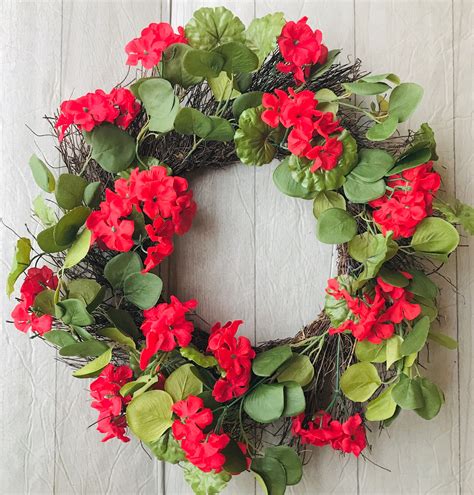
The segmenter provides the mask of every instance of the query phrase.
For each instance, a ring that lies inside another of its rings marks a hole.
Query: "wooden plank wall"
[[[0,0],[0,160],[0,217],[18,230],[28,217],[30,201],[38,194],[30,179],[27,163],[30,154],[41,150],[51,164],[59,164],[52,141],[32,137],[25,122],[41,134],[46,128],[40,117],[55,110],[61,100],[98,88],[110,89],[125,74],[123,46],[148,23],[163,20],[182,26],[200,6],[226,5],[246,22],[278,9],[294,21],[307,14],[311,25],[321,29],[329,48],[343,48],[343,59],[362,58],[366,70],[398,73],[402,79],[421,83],[426,88],[423,104],[409,124],[414,127],[428,119],[436,131],[441,165],[445,166],[443,187],[464,201],[474,203],[472,171],[473,109],[472,50],[473,0],[223,0],[211,1],[189,0]],[[273,167],[251,168],[241,165],[194,175],[191,182],[200,208],[192,231],[179,242],[167,269],[169,290],[182,298],[197,297],[201,316],[209,322],[244,319],[243,332],[255,342],[290,335],[316,316],[321,309],[324,288],[334,263],[333,250],[316,242],[310,203],[282,196],[270,180]],[[72,378],[68,370],[55,362],[53,349],[38,345],[2,322],[0,373],[0,492],[8,494],[135,494],[183,495],[190,493],[178,468],[148,459],[136,441],[126,445],[110,442],[103,444],[94,428],[87,428],[96,415],[88,406],[87,384]],[[295,495],[319,493],[388,494],[435,493],[439,494],[474,493],[472,358],[473,351],[472,324],[474,242],[463,237],[462,247],[446,268],[443,275],[458,287],[457,294],[444,279],[441,304],[443,330],[459,340],[459,351],[432,348],[428,373],[445,390],[447,403],[438,418],[428,423],[409,413],[386,434],[371,433],[373,448],[367,460],[342,457],[326,448],[315,451],[301,484],[288,492]],[[6,277],[15,237],[8,229],[1,229],[1,281]],[[244,475],[231,483],[227,493],[253,495],[256,489],[252,477]],[[2,321],[10,313],[12,303],[2,294]]]

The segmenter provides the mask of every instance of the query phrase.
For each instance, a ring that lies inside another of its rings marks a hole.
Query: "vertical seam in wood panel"
[[[459,328],[459,320],[460,316],[459,307],[459,293],[456,289],[456,337],[458,344],[456,351],[457,355],[457,402],[458,430],[458,493],[462,493],[462,467],[461,430],[461,413],[460,372],[460,348],[459,343],[460,339]],[[455,31],[454,26],[455,21],[454,8],[454,0],[451,0],[451,19],[452,27],[451,31],[452,41],[452,62],[451,66],[452,72],[452,113],[453,123],[452,134],[453,148],[454,192],[456,198],[457,187],[456,161],[456,100],[455,96],[456,84],[456,49],[454,39],[454,35]],[[455,252],[455,265],[456,287],[458,283],[458,256]]]

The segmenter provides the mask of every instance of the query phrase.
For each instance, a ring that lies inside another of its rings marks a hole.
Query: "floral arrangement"
[[[442,196],[434,135],[427,123],[404,137],[396,128],[410,117],[422,99],[423,89],[392,74],[361,74],[360,60],[343,66],[335,62],[340,50],[327,50],[321,32],[310,27],[305,17],[294,23],[278,12],[255,20],[246,28],[232,12],[220,7],[198,9],[186,26],[176,33],[168,23],[151,24],[125,46],[128,66],[138,66],[135,78],[107,93],[101,89],[61,104],[57,115],[48,119],[67,171],[55,177],[44,161],[33,155],[30,165],[35,182],[49,197],[38,196],[33,203],[34,217],[43,227],[37,236],[19,237],[6,291],[10,295],[18,278],[25,274],[12,316],[15,327],[55,346],[78,379],[90,379],[91,406],[98,411],[97,429],[105,440],[128,442],[132,433],[160,460],[183,465],[185,478],[197,494],[218,493],[232,477],[249,469],[270,495],[278,495],[300,481],[306,445],[327,447],[359,457],[367,446],[366,429],[371,421],[388,428],[402,410],[410,410],[427,420],[436,417],[444,401],[443,391],[422,374],[422,355],[428,341],[454,349],[457,342],[430,327],[437,318],[437,287],[430,277],[458,246],[460,236],[453,224],[460,224],[468,234],[474,233],[473,208]],[[277,188],[289,196],[312,202],[318,241],[338,246],[338,276],[328,281],[323,314],[291,338],[254,345],[238,333],[242,320],[202,328],[197,300],[181,301],[177,296],[163,297],[159,266],[173,251],[174,235],[183,235],[191,228],[197,207],[185,175],[198,167],[223,166],[239,161],[259,167],[280,158],[272,178]]]

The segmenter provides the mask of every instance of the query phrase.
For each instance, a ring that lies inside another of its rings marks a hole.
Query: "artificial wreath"
[[[250,469],[270,495],[283,494],[287,486],[297,484],[302,476],[302,461],[307,444],[360,455],[367,446],[366,429],[372,421],[388,428],[402,410],[412,410],[426,420],[436,416],[445,399],[440,388],[422,375],[421,354],[428,340],[454,349],[456,341],[430,328],[437,315],[438,288],[427,273],[433,273],[459,245],[459,233],[452,224],[461,224],[468,233],[474,233],[473,208],[440,197],[441,180],[433,165],[437,157],[433,132],[426,123],[416,132],[400,135],[396,128],[410,117],[422,98],[422,88],[391,73],[375,75],[361,72],[360,61],[341,65],[335,62],[340,50],[327,50],[320,31],[311,29],[305,17],[293,23],[277,12],[252,21],[247,28],[231,11],[222,7],[198,9],[186,26],[175,32],[168,23],[152,23],[126,45],[127,65],[138,67],[134,78],[108,92],[101,90],[61,103],[58,114],[48,119],[66,170],[56,178],[42,159],[32,156],[30,166],[37,185],[52,196],[33,200],[34,218],[44,227],[37,236],[19,238],[6,292],[10,295],[18,278],[26,272],[12,316],[15,327],[57,347],[61,360],[73,367],[75,378],[95,378],[90,385],[92,407],[98,411],[97,429],[105,441],[114,438],[127,443],[132,432],[158,459],[183,465],[186,480],[197,494],[218,493],[233,476]],[[256,167],[270,164],[275,157],[281,159],[273,174],[274,185],[286,195],[312,201],[317,239],[338,246],[338,275],[328,281],[323,314],[292,337],[255,346],[246,337],[237,335],[241,320],[205,328],[197,317],[197,300],[164,299],[158,265],[173,252],[173,237],[189,231],[197,208],[185,175],[198,167],[223,167],[239,161]]]

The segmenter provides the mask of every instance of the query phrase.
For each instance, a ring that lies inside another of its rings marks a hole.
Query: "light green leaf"
[[[154,306],[158,301],[161,294],[163,285],[162,281],[158,276],[151,273],[132,273],[125,278],[123,288],[124,296],[127,300],[141,309],[148,309]]]
[[[254,18],[245,32],[246,42],[247,44],[258,56],[260,64],[264,61],[269,54],[273,51],[276,46],[277,38],[280,34],[285,22],[284,16],[282,12],[275,12],[277,13],[268,14],[260,18]]]
[[[261,384],[249,393],[244,400],[244,409],[247,415],[251,417],[255,421],[262,423],[272,423],[282,416],[285,404],[284,389],[284,384]]]
[[[73,372],[73,376],[80,378],[89,378],[98,376],[103,369],[110,363],[112,356],[112,349],[110,348],[95,359],[91,361],[81,368]]]
[[[474,208],[456,199],[449,202],[436,198],[433,204],[434,209],[440,212],[447,221],[453,224],[460,224],[469,235],[474,235]]]
[[[136,347],[135,343],[133,339],[123,333],[118,329],[114,327],[105,327],[107,328],[96,329],[96,333],[113,341],[123,346],[135,349]]]
[[[147,445],[155,457],[161,461],[164,461],[173,464],[180,462],[185,460],[185,455],[179,444],[172,435],[170,431],[168,431],[160,437],[160,439],[156,441],[148,443]]]
[[[313,203],[313,212],[314,216],[318,219],[323,212],[329,209],[333,208],[337,208],[345,210],[346,206],[345,198],[340,194],[334,191],[322,191],[317,193]]]
[[[80,327],[90,325],[94,323],[94,319],[92,315],[89,314],[83,301],[78,299],[69,298],[58,302],[56,305],[56,317],[62,320],[67,325],[72,325]]]
[[[127,407],[126,414],[128,425],[134,434],[141,440],[145,442],[152,442],[157,440],[172,426],[172,408],[173,402],[172,398],[167,392],[159,390],[152,390],[142,394],[134,398]]]
[[[228,76],[226,72],[222,72],[216,77],[208,78],[208,84],[214,96],[217,101],[224,101],[236,99],[238,97],[242,94],[235,88],[232,80]]]
[[[356,221],[352,215],[346,211],[340,208],[330,208],[321,213],[317,222],[316,235],[321,242],[329,244],[339,244],[349,242],[357,233],[357,225]]]
[[[325,300],[324,311],[330,319],[332,327],[337,327],[349,318],[349,310],[346,301],[343,299],[337,299],[328,293],[326,293]],[[352,284],[354,280],[350,275],[339,275],[336,279],[340,285],[350,293],[353,291]]]
[[[415,409],[415,412],[424,419],[429,420],[433,419],[439,412],[444,402],[444,395],[437,385],[426,378],[419,377],[417,379],[424,403],[422,407]]]
[[[187,52],[193,49],[189,45],[181,43],[174,43],[165,50],[162,60],[162,72],[163,78],[167,80],[172,84],[177,84],[186,89],[198,83],[202,80],[202,76],[194,76],[187,71],[184,66],[184,58]]]
[[[339,109],[339,104],[337,95],[332,91],[326,88],[323,88],[315,92],[315,98],[318,102],[316,109],[323,112],[331,112],[335,117]]]
[[[351,202],[356,203],[364,204],[379,198],[385,194],[386,190],[386,184],[384,180],[380,179],[374,182],[367,182],[360,179],[355,175],[350,174],[343,186],[345,195]]]
[[[61,356],[68,357],[76,356],[79,357],[95,357],[99,356],[110,348],[105,344],[96,340],[89,340],[82,342],[76,342],[72,344],[66,345],[60,349],[59,353]]]
[[[188,135],[196,135],[199,137],[204,138],[211,133],[213,125],[211,119],[196,109],[189,107],[185,107],[180,110],[177,115],[174,123],[175,131],[181,134]]]
[[[397,361],[401,359],[404,355],[401,351],[401,347],[404,341],[399,335],[393,335],[391,338],[386,340],[386,366],[387,370]]]
[[[423,89],[420,85],[413,83],[402,83],[395,88],[390,95],[389,106],[389,116],[396,117],[399,123],[404,122],[411,116],[420,102],[423,96]]]
[[[364,81],[368,83],[375,83],[379,82],[388,81],[396,85],[400,84],[400,80],[398,76],[396,74],[390,73],[384,73],[382,74],[371,74],[360,79],[360,81]]]
[[[286,485],[296,485],[301,480],[303,473],[301,460],[296,452],[293,448],[286,446],[277,446],[275,447],[267,447],[265,450],[265,457],[271,457],[277,459],[284,467],[286,475]]]
[[[33,154],[29,161],[29,165],[34,179],[37,185],[46,192],[50,193],[54,191],[55,187],[55,180],[54,176],[49,169],[45,163],[34,154]]]
[[[350,256],[364,265],[364,270],[359,276],[359,280],[367,280],[375,277],[382,265],[389,256],[389,247],[391,239],[391,235],[384,236],[383,234],[378,234],[374,235],[367,232],[356,236],[349,242],[348,251]]]
[[[378,142],[383,141],[389,138],[396,131],[398,123],[397,117],[394,115],[389,115],[383,122],[374,124],[370,127],[366,133],[366,136],[369,140]]]
[[[382,421],[391,418],[395,413],[397,405],[393,399],[391,393],[393,386],[390,386],[375,399],[374,399],[367,404],[365,415],[365,418],[370,421]]]
[[[68,298],[73,299],[77,299],[83,301],[86,306],[93,305],[97,298],[100,297],[101,287],[95,280],[91,279],[76,279],[69,282],[67,286],[67,290]]]
[[[203,7],[194,12],[193,17],[185,26],[185,35],[192,47],[204,50],[210,50],[219,45],[233,41],[244,42],[245,38],[244,33],[245,27],[241,20],[230,11],[224,7],[208,8],[210,7]]]
[[[447,335],[439,332],[434,331],[430,331],[427,338],[451,350],[455,350],[458,346],[458,342]]]
[[[52,208],[48,206],[42,196],[39,196],[34,199],[32,204],[33,206],[34,215],[39,219],[43,226],[47,228],[52,226],[57,222],[56,217]]]
[[[359,361],[367,362],[382,363],[387,360],[386,345],[386,339],[382,343],[378,344],[372,343],[368,341],[357,341],[355,348],[355,352],[356,356]]]
[[[185,358],[192,361],[203,368],[207,368],[217,366],[217,360],[212,356],[207,356],[200,352],[197,348],[191,344],[186,347],[181,347],[179,350],[180,354]]]
[[[302,387],[296,382],[291,381],[289,382],[284,382],[284,408],[282,414],[283,417],[292,417],[296,416],[300,414],[304,411],[306,407],[306,403],[304,393]]]
[[[433,254],[439,254],[446,255],[455,250],[459,243],[459,235],[456,229],[450,224],[441,218],[433,217],[427,217],[417,227],[411,242],[411,247],[417,252],[422,252],[429,256]]]
[[[297,383],[302,387],[304,387],[312,381],[314,376],[314,367],[307,355],[293,354],[293,357],[284,364],[281,371],[277,376],[277,380],[279,383],[292,381]]]
[[[387,92],[390,88],[390,86],[382,82],[366,82],[361,80],[351,83],[343,83],[342,85],[346,91],[356,95],[375,95]]]
[[[359,161],[357,165],[349,175],[354,176],[360,181],[367,182],[375,182],[383,178],[386,174],[394,165],[394,159],[390,154],[383,150],[379,149],[363,149],[359,151]]]
[[[165,382],[165,391],[172,397],[174,402],[185,399],[191,395],[198,396],[203,390],[203,383],[195,376],[191,370],[193,365],[189,364],[186,364],[181,366],[171,373]]]
[[[400,377],[400,381],[396,384],[392,390],[392,397],[395,401],[402,409],[411,410],[421,408],[424,404],[424,400],[419,383],[416,379],[412,379],[403,374]]]
[[[54,345],[60,348],[71,345],[76,343],[76,341],[72,335],[68,332],[60,330],[52,330],[44,334],[44,339]]]
[[[373,364],[366,362],[360,362],[348,367],[342,375],[340,381],[341,390],[347,398],[355,402],[364,402],[369,399],[381,384],[381,381],[376,368]]]
[[[27,269],[30,264],[31,242],[28,238],[21,237],[17,240],[15,252],[11,268],[7,278],[7,282],[6,289],[7,296],[10,296],[14,290],[14,286],[16,281],[23,272]]]
[[[64,268],[70,268],[76,265],[85,258],[89,251],[91,242],[91,231],[85,228],[81,233],[76,239],[68,250],[64,262]]]
[[[104,274],[106,278],[112,286],[114,288],[123,288],[124,280],[131,274],[140,272],[143,268],[143,265],[140,256],[135,252],[127,252],[116,255],[108,261],[104,269]]]
[[[428,335],[430,327],[430,321],[429,317],[425,316],[418,321],[413,327],[411,331],[406,335],[400,350],[403,356],[407,356],[414,353],[418,353],[424,346],[426,342]]]
[[[55,194],[56,200],[59,206],[64,209],[69,210],[81,205],[83,200],[84,191],[87,185],[87,181],[79,176],[71,174],[61,174],[58,178],[55,189]]]
[[[252,363],[252,370],[255,375],[265,377],[270,376],[283,364],[292,358],[293,354],[289,345],[281,345],[258,354]]]
[[[289,167],[289,162],[291,158],[287,157],[278,165],[273,174],[273,180],[278,189],[285,194],[291,197],[296,197],[304,199],[313,199],[318,192],[310,191],[304,187],[292,177],[292,173]]]
[[[208,472],[203,471],[189,462],[183,463],[183,475],[185,480],[191,487],[195,495],[217,495],[226,487],[232,476],[224,470],[218,473],[214,471]]]

